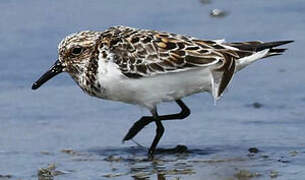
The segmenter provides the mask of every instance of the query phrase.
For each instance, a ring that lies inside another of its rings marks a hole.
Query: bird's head
[[[98,49],[97,44],[99,36],[100,38],[100,33],[92,31],[83,31],[78,33],[72,34],[68,36],[62,40],[58,47],[58,59],[50,69],[45,73],[33,84],[32,89],[38,89],[40,86],[53,77],[62,72],[67,72],[74,78],[75,78],[83,74],[87,67],[91,59],[98,58]]]

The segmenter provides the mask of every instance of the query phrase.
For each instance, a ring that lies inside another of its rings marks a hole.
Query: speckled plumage
[[[242,65],[241,59],[253,55],[265,49],[257,49],[263,42],[258,41],[239,43],[227,43],[222,40],[202,40],[195,38],[171,33],[148,30],[144,30],[121,26],[109,28],[103,32],[83,31],[66,37],[59,45],[59,61],[63,62],[66,67],[64,71],[68,72],[82,89],[90,95],[102,98],[116,100],[134,104],[139,104],[151,109],[158,103],[165,101],[169,101],[184,97],[181,95],[174,97],[166,97],[150,102],[140,102],[129,97],[121,99],[121,97],[110,97],[121,93],[112,94],[99,79],[98,75],[104,76],[105,73],[98,72],[99,63],[105,66],[111,65],[117,69],[122,79],[142,80],[154,77],[163,76],[191,71],[204,70],[210,72],[211,77],[208,77],[211,83],[202,83],[202,86],[211,86],[209,87],[202,87],[197,91],[184,93],[188,95],[199,92],[208,91],[212,93],[215,99],[218,99],[224,91],[238,68],[237,64]],[[257,59],[268,56],[275,55],[282,53],[285,50],[281,49],[278,51],[265,51],[265,54]],[[72,48],[81,46],[83,49],[82,55],[74,56],[71,52]],[[205,77],[191,77],[195,79]],[[202,74],[210,75],[207,72]],[[108,70],[102,67],[100,69]],[[133,95],[128,93],[125,95]]]
[[[159,141],[165,129],[160,121],[186,118],[190,113],[190,111],[181,99],[186,96],[202,92],[207,92],[211,93],[215,100],[219,99],[232,79],[234,74],[248,65],[259,59],[275,55],[281,55],[286,49],[279,49],[275,47],[292,42],[293,41],[281,41],[265,43],[258,41],[249,42],[227,43],[223,40],[202,40],[195,38],[171,33],[137,29],[121,26],[116,27],[112,27],[102,32],[88,31],[84,31],[67,36],[59,45],[58,49],[59,53],[59,58],[51,68],[37,81],[33,84],[32,89],[37,89],[44,83],[56,75],[62,72],[68,72],[81,89],[85,92],[92,96],[110,100],[139,105],[148,108],[151,112],[153,116],[145,116],[136,122],[126,135],[123,140],[130,140],[144,127],[151,122],[155,122],[157,126],[157,132],[153,142],[149,150],[149,155],[153,156]],[[162,116],[158,115],[156,105],[166,101],[175,101],[181,109],[180,113]]]

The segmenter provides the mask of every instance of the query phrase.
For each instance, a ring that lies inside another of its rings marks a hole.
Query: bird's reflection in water
[[[216,148],[194,149],[189,149],[184,146],[180,145],[176,147],[171,149],[165,148],[159,150],[155,159],[150,161],[147,157],[146,151],[139,147],[126,148],[94,149],[88,150],[92,153],[97,154],[104,157],[104,161],[109,162],[111,167],[124,165],[125,168],[121,169],[116,168],[113,172],[105,175],[105,177],[109,177],[128,176],[136,180],[142,180],[146,179],[155,180],[159,180],[172,179],[177,180],[183,178],[183,176],[187,176],[196,174],[196,170],[194,166],[194,161],[198,161],[204,157],[214,154],[220,150]],[[171,151],[179,149],[179,151]],[[202,162],[206,164],[206,161]]]
[[[195,174],[195,171],[193,167],[192,163],[188,163],[186,160],[188,159],[189,155],[188,153],[180,153],[182,154],[170,155],[167,154],[166,158],[162,155],[160,159],[153,160],[153,161],[130,163],[130,173],[129,171],[130,176],[137,180],[149,179],[152,180],[166,180],[168,176],[171,179],[175,178],[180,179],[178,178],[184,175],[190,175]]]
[[[134,180],[154,180],[152,178],[148,177],[138,177],[134,176],[134,178],[133,176]],[[157,179],[155,180],[166,180],[166,175],[164,174],[157,174]],[[180,177],[178,177],[174,180],[180,180]]]

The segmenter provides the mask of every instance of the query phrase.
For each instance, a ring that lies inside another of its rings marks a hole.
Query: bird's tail
[[[212,92],[215,102],[220,98],[225,89],[228,85],[232,79],[234,73],[238,71],[259,59],[282,54],[286,49],[280,48],[275,48],[275,47],[289,43],[294,41],[282,41],[268,42],[266,43],[258,41],[254,41],[250,42],[226,43],[223,44],[230,47],[233,47],[229,49],[232,50],[238,55],[233,58],[228,58],[229,60],[224,62],[231,62],[226,65],[222,66],[222,71],[217,70],[212,71],[212,77],[213,75],[212,84]]]
[[[292,40],[288,40],[290,41],[279,41],[264,43],[260,46],[258,47],[261,49],[270,49],[266,56],[263,58],[277,55],[280,55],[288,49],[284,48],[273,48],[275,47],[290,43],[295,42]]]
[[[288,40],[286,41],[282,41],[266,42],[254,41],[250,42],[234,43],[230,43],[230,45],[242,51],[246,51],[254,53],[262,51],[266,49],[269,49],[268,53],[262,58],[278,55],[280,55],[287,49],[283,48],[274,48],[276,47],[293,42],[295,41],[291,40]]]
[[[239,70],[250,64],[256,60],[272,56],[281,55],[287,49],[283,48],[276,48],[276,47],[293,42],[294,41],[290,40],[288,41],[282,41],[266,42],[254,41],[250,42],[234,43],[230,43],[230,46],[237,48],[241,53],[242,54],[241,58],[237,60],[237,70]]]

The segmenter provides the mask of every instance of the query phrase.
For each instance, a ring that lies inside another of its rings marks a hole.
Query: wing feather
[[[212,65],[224,60],[223,54],[216,52],[212,46],[217,44],[212,41],[204,41],[193,39],[195,38],[169,33],[137,29],[120,26],[118,27],[114,27],[103,33],[103,38],[105,38],[111,43],[106,43],[109,47],[109,51],[115,55],[115,61],[126,76],[135,78],[144,77],[160,74],[202,67]]]
[[[265,43],[259,41],[245,42],[227,43],[223,40],[202,40],[187,36],[170,33],[147,30],[143,30],[120,26],[110,28],[102,33],[101,38],[101,44],[106,47],[100,48],[108,51],[108,53],[104,51],[100,51],[104,58],[105,54],[112,54],[110,60],[117,64],[121,71],[126,77],[133,78],[139,78],[174,72],[179,72],[213,65],[211,69],[212,79],[212,94],[216,100],[221,96],[232,79],[236,69],[236,60],[253,55],[257,50],[264,49],[270,49],[268,56],[281,54],[286,49],[271,49],[274,47],[291,42],[292,41],[285,41]]]
[[[235,72],[235,60],[247,55],[251,55],[251,52],[242,50],[242,51],[235,47],[241,44],[233,44],[231,47],[230,44],[225,44],[223,40],[221,41],[200,40],[192,37],[185,36],[169,33],[146,30],[142,30],[120,26],[118,27],[114,27],[103,33],[102,41],[106,41],[105,45],[107,45],[110,52],[114,54],[113,61],[117,64],[124,75],[129,78],[139,78],[152,76],[161,74],[181,71],[203,67],[218,64],[214,69],[211,69],[212,79],[212,93],[215,99],[218,99],[222,94],[230,82]]]

